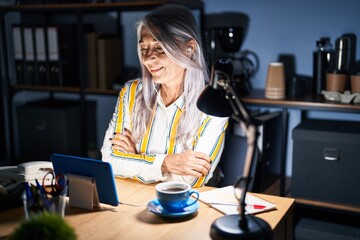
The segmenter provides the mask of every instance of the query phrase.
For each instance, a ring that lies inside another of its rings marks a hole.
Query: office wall
[[[356,0],[305,0],[301,1],[287,0],[224,0],[220,1],[216,0],[205,0],[205,13],[215,13],[231,11],[238,11],[247,14],[250,18],[248,34],[244,42],[242,49],[248,49],[257,53],[260,59],[260,68],[258,73],[252,81],[254,88],[264,88],[268,63],[278,59],[279,54],[293,54],[296,59],[296,70],[298,74],[312,75],[312,52],[314,51],[316,40],[323,36],[329,36],[334,46],[336,38],[345,33],[351,32],[356,34],[358,38],[357,51],[357,59],[360,60],[360,51],[359,47],[360,35],[360,29],[359,25],[360,21],[360,1]]]
[[[357,61],[360,61],[360,29],[359,25],[360,21],[360,1],[356,0],[305,0],[301,1],[287,0],[224,0],[220,1],[216,0],[205,0],[205,14],[233,11],[237,11],[242,12],[248,15],[250,19],[248,34],[244,41],[242,49],[248,49],[253,51],[259,56],[260,62],[260,66],[259,71],[251,82],[254,88],[264,89],[268,63],[272,61],[277,61],[279,54],[290,54],[295,56],[296,63],[295,68],[297,74],[312,76],[313,65],[312,54],[315,48],[316,40],[323,36],[327,36],[331,38],[333,45],[335,45],[335,39],[345,33],[351,32],[357,34]],[[359,115],[351,114],[330,113],[318,112],[310,112],[308,116],[316,118],[339,119],[360,121]],[[292,162],[292,134],[290,130],[288,137],[287,168],[286,174],[291,176]],[[300,112],[292,109],[289,113],[289,125],[291,129],[300,122]]]

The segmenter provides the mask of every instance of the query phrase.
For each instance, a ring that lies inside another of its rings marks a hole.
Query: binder
[[[13,42],[13,47],[14,53],[13,51],[15,64],[16,80],[17,84],[25,84],[24,68],[25,70],[24,61],[23,40],[22,34],[22,30],[20,26],[13,26],[12,28]]]
[[[35,83],[35,59],[34,44],[34,40],[33,31],[32,27],[24,27],[23,30],[24,43],[25,57],[25,84],[31,84]]]
[[[58,40],[58,28],[54,26],[52,26],[47,28],[47,39],[48,53],[47,51],[48,57],[48,74],[49,80],[48,82],[50,86],[62,86],[62,71],[60,61],[60,56]]]
[[[99,89],[105,90],[106,89],[112,89],[112,86],[115,80],[120,76],[121,72],[121,49],[119,36],[103,36],[99,37],[97,41],[98,63]]]
[[[79,48],[83,46],[78,46],[78,33],[76,24],[63,24],[57,25],[58,39],[58,45],[61,68],[62,86],[80,87],[79,68]]]
[[[78,39],[77,26],[74,24],[60,24],[62,25],[50,26],[47,29],[48,39],[48,59],[50,67],[49,68],[49,79],[50,85],[59,86],[65,86],[78,87],[80,86],[79,75],[79,52]]]
[[[41,27],[36,27],[35,30],[35,54],[36,62],[35,66],[36,68],[35,70],[36,84],[41,85],[46,85],[48,81],[47,80],[47,67],[48,69],[47,63],[47,59],[45,33],[45,28]]]

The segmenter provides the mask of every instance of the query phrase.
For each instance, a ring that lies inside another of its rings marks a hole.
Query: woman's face
[[[139,43],[140,48],[141,52],[141,61],[148,70],[152,76],[153,81],[156,83],[171,86],[175,86],[182,83],[185,70],[186,69],[180,66],[169,58],[162,49],[157,41],[151,35],[146,28],[142,28],[141,33],[141,37]]]

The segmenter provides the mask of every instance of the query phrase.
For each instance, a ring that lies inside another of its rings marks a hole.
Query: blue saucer
[[[164,209],[163,208],[160,204],[157,199],[154,199],[147,204],[147,209],[151,212],[157,215],[164,217],[175,218],[184,217],[196,212],[199,207],[199,203],[197,202],[194,204],[183,209],[183,211],[177,212],[170,212]],[[189,199],[189,201],[194,201],[194,199]]]

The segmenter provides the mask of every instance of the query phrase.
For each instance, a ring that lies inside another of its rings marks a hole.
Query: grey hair
[[[197,109],[196,104],[197,99],[206,84],[209,80],[209,76],[207,67],[204,56],[200,32],[194,17],[190,11],[186,8],[178,5],[169,4],[159,7],[144,17],[137,25],[137,37],[139,42],[141,35],[142,28],[146,28],[159,44],[168,57],[181,66],[185,68],[184,86],[185,110],[182,115],[177,131],[177,140],[186,148],[186,141],[193,138],[200,123],[201,112]],[[134,122],[132,130],[135,140],[139,140],[145,133],[148,122],[151,117],[156,101],[157,91],[159,87],[152,80],[151,75],[145,66],[141,64],[143,84],[142,93],[137,95],[134,112],[136,112],[133,117]],[[186,53],[187,43],[191,40],[195,41],[196,46],[190,59]],[[138,45],[138,54],[140,60],[141,58],[140,47]]]

